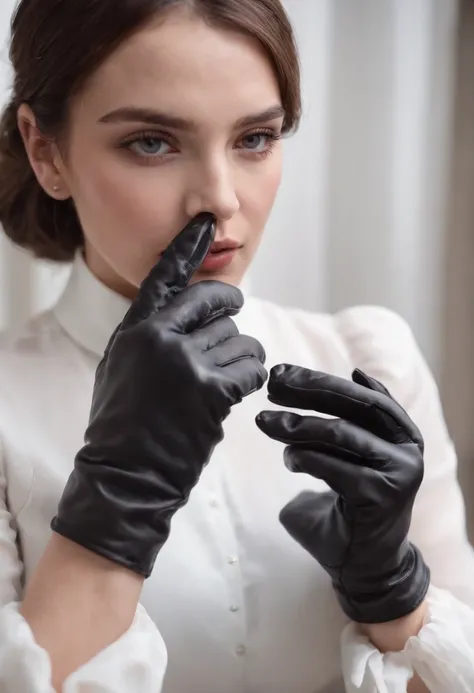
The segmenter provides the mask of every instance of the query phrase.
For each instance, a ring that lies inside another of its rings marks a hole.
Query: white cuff
[[[160,693],[167,663],[167,655],[164,643],[159,633],[143,607],[139,605],[132,626],[124,635],[68,677],[63,686],[63,693],[156,693]],[[4,693],[54,693],[51,680],[51,667],[48,653],[35,642],[32,632],[28,624],[19,613],[19,604],[13,603],[0,610],[0,690]]]
[[[431,693],[474,693],[474,611],[446,591],[431,587],[427,598],[428,610],[425,624],[417,636],[413,636],[407,641],[403,652],[382,654],[360,633],[356,624],[351,624],[346,627],[342,635],[342,664],[347,693],[406,693],[408,682],[415,672],[422,678]]]

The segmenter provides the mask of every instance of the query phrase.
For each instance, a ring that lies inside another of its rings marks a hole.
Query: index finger
[[[339,417],[365,429],[380,437],[395,443],[408,442],[406,437],[418,445],[421,435],[404,409],[383,391],[372,389],[357,382],[326,373],[289,365],[282,364],[272,369],[268,386],[269,400],[281,406],[314,411],[331,416]]]
[[[129,327],[145,319],[165,305],[171,297],[183,290],[189,283],[194,273],[204,260],[208,253],[215,237],[216,221],[214,215],[206,212],[198,215],[189,222],[168,247],[142,284],[137,295],[125,317],[122,323],[122,327]]]

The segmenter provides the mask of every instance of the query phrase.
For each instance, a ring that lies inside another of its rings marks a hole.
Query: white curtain
[[[286,163],[283,187],[249,280],[254,294],[314,310],[336,310],[353,303],[378,303],[397,310],[410,322],[433,368],[438,369],[440,357],[440,305],[443,287],[443,242],[446,226],[447,164],[450,153],[451,114],[457,9],[457,0],[285,0],[299,39],[303,69],[304,91],[304,119],[299,133],[286,143]],[[35,263],[2,242],[0,257],[0,325],[8,325],[52,303],[68,272]],[[14,0],[0,0],[0,39],[4,44]],[[6,99],[9,77],[6,49],[1,63],[0,88]]]
[[[440,361],[440,308],[443,286],[443,244],[445,232],[456,32],[457,1],[450,0],[286,0],[299,37],[304,74],[305,116],[299,135],[287,143],[286,179],[260,254],[251,276],[255,293],[316,310],[336,310],[354,303],[379,303],[400,312],[410,323],[435,371]]]

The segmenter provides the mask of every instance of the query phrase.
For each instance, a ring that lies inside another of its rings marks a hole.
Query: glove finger
[[[219,369],[219,377],[228,399],[233,404],[240,402],[245,397],[262,388],[267,379],[268,374],[265,368],[259,359],[252,357],[247,357],[234,362]]]
[[[371,486],[377,483],[376,473],[372,469],[356,466],[333,455],[321,452],[316,452],[311,448],[300,446],[288,446],[284,452],[284,460],[286,468],[295,473],[306,473],[314,478],[322,480],[335,492],[350,503],[359,502],[363,499],[373,501],[374,492]]]
[[[195,330],[204,327],[213,321],[223,316],[232,316],[237,314],[243,306],[243,295],[239,288],[220,281],[201,281],[189,287],[174,297],[160,312],[156,319],[167,321],[173,330],[181,334],[189,334]]]
[[[245,335],[239,335],[222,342],[214,347],[208,352],[213,361],[216,366],[224,367],[238,361],[248,358],[256,358],[263,366],[266,358],[265,351],[259,341],[252,337]]]
[[[160,259],[143,282],[136,298],[133,302],[122,323],[122,328],[125,329],[147,318],[166,304],[170,298],[187,286],[194,273],[206,257],[212,244],[215,234],[215,217],[208,213],[202,213],[190,221],[167,248]]]
[[[395,401],[393,397],[387,388],[381,382],[370,376],[359,368],[358,368],[353,371],[352,376],[353,381],[356,383],[374,391],[379,392],[387,396],[391,399]]]
[[[373,390],[366,386],[334,375],[290,365],[282,364],[272,369],[268,385],[269,400],[281,406],[303,409],[311,409],[318,412],[345,419],[392,443],[414,442],[418,444],[419,434],[415,440],[410,436],[417,430],[407,414],[397,402],[382,392]]]
[[[379,468],[388,461],[396,459],[403,453],[396,446],[368,431],[342,419],[327,419],[314,416],[302,416],[293,412],[277,411],[263,411],[256,417],[256,422],[261,431],[273,439],[286,444],[311,445],[312,450],[337,456],[339,458],[356,464]]]
[[[282,525],[292,538],[325,568],[338,568],[344,559],[347,543],[344,538],[347,533],[347,525],[340,511],[340,498],[333,492],[318,493],[311,491],[303,491],[286,505],[280,512],[279,519]]]
[[[239,330],[232,318],[228,316],[218,317],[204,325],[204,326],[193,331],[189,336],[197,350],[204,352],[211,350],[215,346],[239,335]]]
[[[355,369],[352,376],[354,382],[375,392],[379,392],[392,400],[402,411],[405,415],[404,420],[403,427],[412,441],[416,443],[422,450],[424,447],[424,442],[420,431],[418,428],[408,415],[398,404],[389,391],[381,382],[370,376],[360,369]],[[398,442],[394,440],[393,442]]]

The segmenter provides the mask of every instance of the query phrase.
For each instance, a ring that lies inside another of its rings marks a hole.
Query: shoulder
[[[259,299],[252,299],[257,321],[265,332],[279,333],[279,339],[289,339],[296,344],[304,344],[306,348],[317,354],[316,365],[308,363],[308,366],[349,377],[353,368],[359,368],[383,382],[399,398],[406,402],[410,398],[420,381],[431,377],[410,326],[400,315],[384,307],[370,305],[351,307],[335,313],[319,313],[293,308],[282,307]]]
[[[366,363],[397,360],[402,356],[412,357],[418,349],[413,333],[407,322],[398,314],[384,307],[378,306],[361,306],[351,307],[335,313],[320,313],[292,307],[284,307],[265,300],[253,298],[250,301],[254,323],[282,331],[290,331],[293,335],[298,334],[305,337],[316,345],[321,342],[326,342],[345,350],[355,365],[360,367],[361,360]]]
[[[334,316],[338,331],[350,350],[353,364],[384,384],[399,403],[411,413],[422,429],[424,416],[423,408],[436,409],[435,416],[441,420],[441,412],[437,385],[421,351],[411,328],[401,316],[386,308],[370,306],[361,306],[345,310]]]
[[[294,307],[287,307],[262,299],[252,297],[247,302],[254,315],[259,315],[260,319],[273,323],[277,322],[310,333],[325,335],[329,338],[345,341],[352,348],[360,348],[364,350],[375,346],[377,341],[387,345],[393,344],[395,338],[406,345],[413,346],[414,340],[412,332],[408,324],[400,315],[382,306],[366,305],[351,307],[335,313],[314,312]]]
[[[381,374],[388,371],[396,378],[404,378],[420,360],[421,356],[415,337],[408,323],[398,314],[386,308],[377,306],[358,306],[341,311],[333,316],[336,331],[347,346],[355,366],[373,372],[378,370]]]

